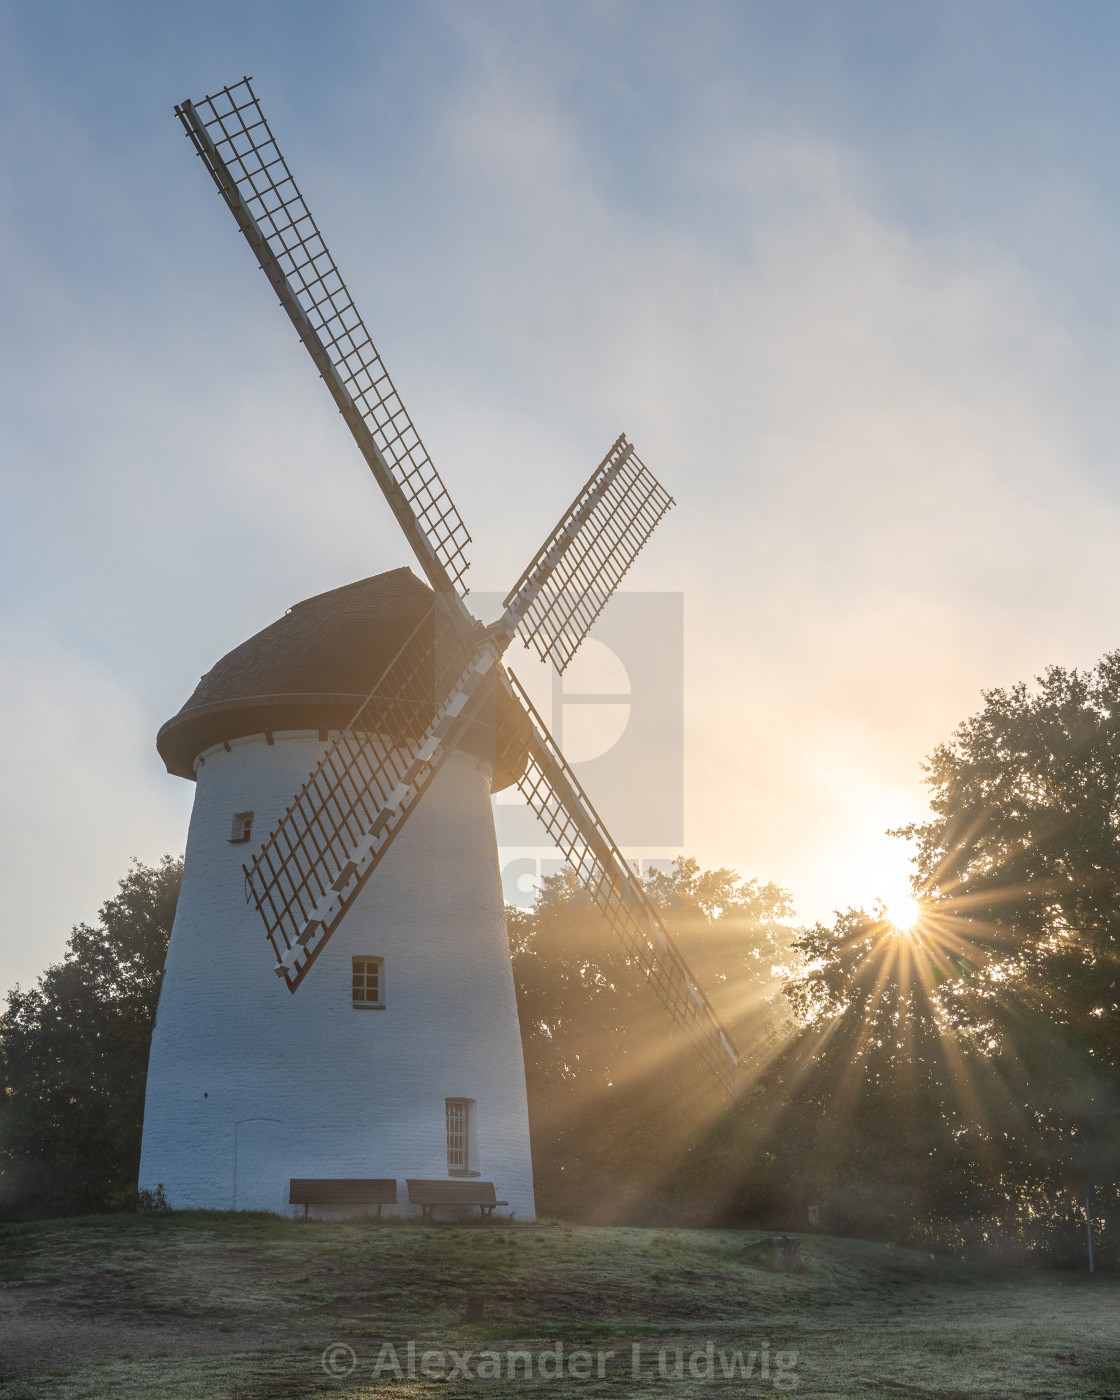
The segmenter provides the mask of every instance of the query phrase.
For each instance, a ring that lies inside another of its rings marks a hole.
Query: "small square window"
[[[369,956],[357,956],[352,959],[352,1003],[355,1008],[370,1009],[380,1009],[384,1007],[384,970],[383,959]]]
[[[250,840],[254,815],[253,811],[234,813],[230,843],[244,843]]]

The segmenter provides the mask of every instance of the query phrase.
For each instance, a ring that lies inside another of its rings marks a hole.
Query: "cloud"
[[[905,72],[922,69],[921,131],[896,78],[859,65],[859,24],[841,45],[832,22],[803,45],[796,26],[713,6],[710,23],[682,25],[676,6],[428,6],[399,20],[384,44],[381,12],[350,8],[356,31],[288,6],[272,27],[260,91],[300,182],[475,540],[471,586],[503,592],[622,428],[678,500],[626,585],[686,593],[687,847],[702,860],[787,884],[806,917],[875,893],[875,880],[897,878],[883,827],[922,813],[919,760],[980,702],[980,688],[1031,676],[1050,662],[1089,663],[1115,640],[1114,336],[1057,277],[1089,248],[1103,306],[1115,297],[1102,254],[1116,223],[1086,182],[1090,154],[1057,185],[989,122],[978,158],[967,124],[929,106],[950,85],[953,44],[905,50]],[[20,139],[4,148],[3,409],[5,797],[11,976],[26,977],[59,952],[71,922],[93,916],[129,859],[182,847],[191,789],[156,766],[153,733],[216,659],[301,597],[407,560],[398,532],[269,290],[166,108],[205,72],[239,71],[263,7],[215,53],[212,27],[151,16],[144,32],[94,25],[112,63],[81,63],[53,29],[6,51],[5,117]],[[1063,205],[1015,244],[1009,225],[1060,187]]]
[[[134,856],[146,862],[183,850],[188,784],[171,785],[154,753],[155,719],[100,668],[24,629],[0,627],[0,769],[5,775],[0,790],[0,902],[5,912],[5,936],[0,947],[0,986],[32,983],[47,962],[59,960],[73,923],[93,920]]]
[[[571,444],[622,422],[680,502],[633,575],[638,587],[681,586],[688,597],[688,847],[792,887],[805,916],[895,888],[906,852],[882,833],[924,811],[919,762],[980,700],[980,688],[1031,676],[1051,661],[1088,663],[1109,640],[1109,616],[1085,604],[1106,595],[1118,527],[1115,503],[1099,493],[1087,441],[1103,427],[1083,420],[1085,381],[1093,375],[1071,328],[1053,316],[1016,262],[980,240],[949,244],[886,218],[859,154],[822,138],[793,140],[731,130],[696,181],[719,186],[724,223],[717,238],[654,219],[617,197],[580,146],[570,113],[550,109],[525,74],[466,95],[448,114],[462,185],[473,193],[457,212],[474,275],[475,303],[490,341],[507,346],[547,439],[545,396],[554,387],[551,415]],[[517,230],[487,255],[489,222]]]

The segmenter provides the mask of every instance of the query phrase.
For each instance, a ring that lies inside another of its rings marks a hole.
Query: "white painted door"
[[[238,1122],[235,1126],[234,1202],[236,1210],[262,1210],[286,1213],[289,1188],[285,1125],[281,1119],[253,1118]]]

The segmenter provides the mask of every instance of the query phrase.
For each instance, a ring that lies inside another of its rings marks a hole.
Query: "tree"
[[[114,1194],[136,1188],[148,1056],[163,967],[182,873],[182,862],[166,855],[157,866],[134,863],[115,896],[102,906],[97,926],[81,924],[73,929],[63,961],[47,969],[34,988],[12,990],[0,1020],[0,1209],[6,1215],[68,1214],[107,1209]]]
[[[796,959],[793,955],[794,931],[789,922],[794,910],[789,893],[776,884],[742,879],[734,869],[702,870],[695,859],[681,856],[675,860],[671,871],[653,870],[645,880],[646,890],[687,961],[748,1062],[756,1060],[793,1028],[782,980],[791,975]]]
[[[1012,1122],[1003,1125],[1001,1179],[1007,1202],[1006,1220],[1049,1216],[1056,1231],[1067,1229],[1075,1198],[1092,1182],[1114,1201],[1117,1193],[1120,1111],[1120,652],[1114,652],[1088,672],[1051,666],[1033,690],[1022,684],[985,693],[985,706],[934,752],[926,768],[934,820],[902,833],[918,841],[918,879],[951,932],[979,952],[975,969],[944,991],[945,1009],[970,1044],[984,1048],[992,1072],[1005,1087]]]
[[[771,1066],[764,1084],[765,1111],[754,1136],[764,1146],[754,1188],[787,1223],[804,1226],[810,1204],[817,1207],[821,1224],[834,1233],[871,1234],[908,1241],[928,1237],[931,1217],[957,1217],[968,1209],[974,1178],[961,1150],[961,1132],[967,1125],[970,1099],[961,1076],[961,1049],[937,996],[947,970],[956,969],[951,952],[933,930],[900,931],[881,917],[851,908],[828,926],[819,924],[801,931],[795,942],[802,964],[785,988],[800,1029]]]
[[[629,962],[616,934],[568,869],[544,881],[533,911],[507,910],[525,1056],[538,1202],[543,1211],[593,1219],[679,1218],[681,1199],[696,1197],[696,1183],[682,1167],[699,1160],[697,1144],[725,1108],[720,1091]],[[741,880],[733,870],[701,871],[696,861],[681,857],[670,871],[651,875],[646,889],[742,1049],[773,1033],[770,1022],[783,1019],[778,958],[788,958],[788,896],[776,886]]]
[[[1047,1010],[1056,1025],[1068,1027],[1097,1063],[1114,1077],[1120,1069],[1120,651],[1106,656],[1088,674],[1052,666],[1040,679],[1037,693],[1023,685],[986,692],[984,709],[959,727],[951,742],[938,748],[926,765],[934,820],[901,833],[918,841],[917,867],[922,886],[947,915],[960,916],[977,945],[1004,947],[1001,975],[1013,981],[1019,993]]]
[[[859,910],[838,916],[833,926],[803,930],[796,943],[804,964],[785,989],[803,1030],[775,1064],[767,1095],[778,1108],[763,1129],[774,1197],[796,1212],[808,1194],[820,1201],[830,1228],[991,1245],[1057,1257],[1080,1248],[1079,1215],[1086,1185],[1096,1185],[1098,1199],[1116,1200],[1120,1141],[1120,652],[1085,674],[1051,667],[1033,691],[1024,685],[985,693],[984,704],[926,764],[933,818],[897,833],[917,843],[915,886],[925,911],[914,933],[903,935]]]

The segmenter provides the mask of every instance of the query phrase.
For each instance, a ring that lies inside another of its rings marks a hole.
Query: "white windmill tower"
[[[245,80],[197,103],[183,102],[178,115],[323,378],[415,553],[428,585],[403,568],[309,599],[218,662],[158,738],[168,770],[197,781],[183,880],[152,1042],[140,1174],[141,1186],[162,1184],[172,1206],[288,1210],[297,1180],[331,1187],[322,1200],[355,1201],[379,1185],[386,1201],[426,1199],[491,1183],[521,1219],[534,1215],[524,1071],[490,796],[514,781],[621,938],[635,975],[647,981],[726,1088],[734,1084],[736,1050],[660,920],[502,656],[515,633],[562,671],[672,501],[623,438],[618,439],[508,595],[501,619],[484,627],[464,602],[467,531],[428,457]],[[240,854],[262,831],[270,833],[247,867]],[[275,958],[260,958],[260,920]]]

